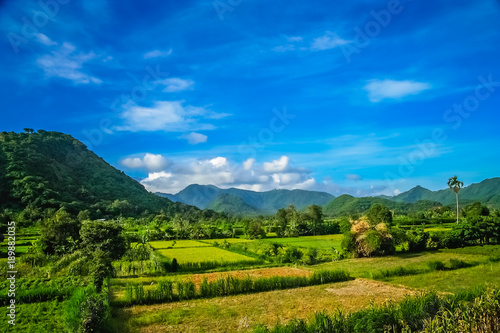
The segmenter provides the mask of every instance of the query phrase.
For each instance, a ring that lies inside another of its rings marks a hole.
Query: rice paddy
[[[267,238],[263,240],[263,241],[298,247],[310,248],[323,249],[330,249],[335,248],[336,250],[340,250],[340,246],[343,236],[339,234],[334,235],[308,236],[296,237],[274,238]]]
[[[161,255],[170,259],[177,259],[178,263],[180,264],[188,262],[194,263],[203,262],[214,262],[214,261],[227,263],[228,262],[251,261],[255,260],[254,258],[240,254],[209,246],[199,246],[201,247],[181,248],[164,249],[156,251]]]

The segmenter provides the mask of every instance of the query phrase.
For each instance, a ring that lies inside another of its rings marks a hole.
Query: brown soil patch
[[[402,294],[411,296],[416,295],[420,291],[413,289],[409,288],[405,286],[397,286],[390,284],[372,280],[360,278],[353,281],[348,285],[347,285],[342,288],[327,288],[326,291],[333,294],[337,296],[346,297],[357,297],[361,296],[377,298],[381,296],[389,296],[392,294],[400,295]]]
[[[186,278],[186,280],[192,280],[198,287],[202,282],[205,277],[209,282],[217,280],[221,277],[225,277],[229,276],[240,279],[244,279],[248,277],[253,279],[258,278],[263,278],[275,276],[309,276],[313,273],[307,270],[289,267],[278,267],[274,268],[269,268],[249,270],[232,271],[221,273],[220,272],[199,274],[193,274]]]

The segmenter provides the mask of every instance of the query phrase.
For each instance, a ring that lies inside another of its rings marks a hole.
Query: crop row
[[[125,299],[122,301],[117,301],[116,305],[125,306],[139,304],[148,304],[178,301],[199,298],[207,298],[269,291],[295,288],[330,283],[345,281],[352,279],[346,271],[339,270],[331,271],[324,270],[314,272],[310,277],[289,277],[277,276],[266,278],[253,279],[249,277],[244,279],[240,279],[228,276],[209,282],[205,278],[198,289],[193,282],[175,282],[167,280],[159,281],[156,289],[150,290],[144,290],[143,284],[133,283],[127,284],[125,291]]]

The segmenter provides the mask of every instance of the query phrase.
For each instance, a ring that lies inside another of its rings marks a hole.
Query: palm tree
[[[458,180],[456,175],[452,177],[450,177],[448,181],[448,186],[453,189],[456,195],[457,216],[457,225],[459,221],[459,214],[458,197],[458,193],[460,189],[464,186],[464,183],[463,182]]]

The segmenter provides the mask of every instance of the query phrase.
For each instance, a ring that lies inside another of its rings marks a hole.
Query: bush
[[[446,269],[444,268],[446,268],[444,263],[440,261],[431,261],[427,263],[427,265],[429,268],[429,269],[433,271],[439,270],[441,271]]]
[[[449,260],[450,264],[450,269],[454,270],[457,269],[466,268],[471,266],[471,265],[463,261],[455,259],[451,259]]]
[[[429,237],[429,233],[425,232],[423,228],[416,228],[418,229],[413,229],[406,232],[406,236],[408,243],[408,251],[411,252],[420,252],[425,250],[426,249]]]

